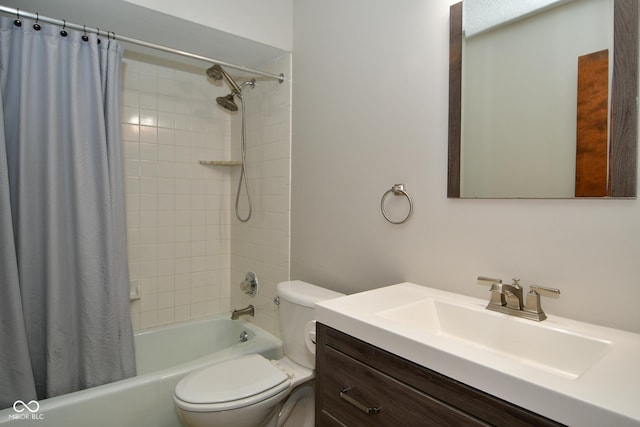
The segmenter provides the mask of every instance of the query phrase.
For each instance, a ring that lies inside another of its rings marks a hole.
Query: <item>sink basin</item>
[[[428,298],[390,309],[377,312],[376,315],[431,334],[463,342],[504,357],[511,358],[539,369],[572,379],[577,378],[602,358],[611,346],[611,342],[548,327],[544,324],[489,311],[475,305],[464,305]]]
[[[560,317],[548,312],[546,321],[537,322],[485,309],[489,298],[476,298],[406,282],[320,302],[315,307],[316,321],[348,334],[405,359],[504,400],[567,425],[598,427],[605,425],[640,427],[640,334],[628,332]]]

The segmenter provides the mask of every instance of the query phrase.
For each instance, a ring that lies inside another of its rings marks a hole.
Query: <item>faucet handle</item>
[[[557,297],[560,295],[560,290],[555,288],[551,288],[534,285],[530,285],[530,293],[535,292],[539,294],[544,296]]]
[[[504,306],[507,302],[505,298],[505,295],[502,290],[502,280],[483,276],[479,276],[477,279],[479,285],[490,285],[491,298],[489,304],[493,306]]]
[[[479,285],[486,285],[501,284],[502,280],[501,279],[497,279],[484,276],[478,276],[477,280]]]
[[[552,296],[556,297],[561,294],[559,289],[543,287],[534,285],[530,285],[530,290],[527,296],[525,305],[523,310],[531,313],[536,316],[532,318],[540,322],[548,317],[546,315],[542,309],[540,301],[540,295],[548,296]]]

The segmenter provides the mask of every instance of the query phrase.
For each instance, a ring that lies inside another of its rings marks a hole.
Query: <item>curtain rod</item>
[[[73,23],[29,12],[0,5],[0,11],[18,17],[23,17],[48,23],[63,27],[63,26],[84,32],[107,36],[117,40],[145,47],[164,52],[219,65],[237,70],[277,80],[281,83],[284,81],[284,73],[279,75],[221,61],[217,59],[211,58],[149,42],[120,35],[110,31],[100,31],[99,29]]]

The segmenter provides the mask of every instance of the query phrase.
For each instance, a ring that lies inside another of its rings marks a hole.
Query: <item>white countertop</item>
[[[562,423],[574,426],[640,426],[640,334],[636,334],[549,315],[547,320],[540,323],[490,311],[492,316],[503,316],[506,322],[532,322],[539,327],[567,331],[574,335],[590,337],[607,343],[607,348],[603,355],[577,376],[561,375],[486,349],[471,342],[440,335],[424,325],[409,325],[383,317],[379,313],[426,299],[435,299],[463,304],[475,310],[485,309],[487,301],[409,283],[403,283],[321,302],[316,305],[316,320],[321,323],[490,394]],[[507,342],[514,337],[504,336]]]

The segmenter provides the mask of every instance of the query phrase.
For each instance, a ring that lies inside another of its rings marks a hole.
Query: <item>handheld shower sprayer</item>
[[[223,97],[217,97],[216,101],[221,107],[233,112],[238,111],[238,107],[233,98],[237,96],[242,100],[241,94],[243,86],[249,85],[254,88],[255,84],[255,79],[250,80],[239,84],[218,64],[215,64],[206,71],[207,76],[218,81],[224,78],[232,88],[231,93]]]
[[[248,85],[255,88],[255,79],[243,82],[239,84],[217,63],[205,71],[207,76],[215,80],[221,80],[224,78],[232,88],[231,93],[225,96],[215,98],[218,105],[227,110],[234,112],[238,110],[238,106],[233,99],[236,97],[241,101],[242,108],[241,147],[241,158],[242,162],[235,203],[235,214],[239,221],[246,222],[251,218],[252,212],[252,206],[251,199],[246,171],[246,132],[244,108],[244,102],[242,96],[242,88]],[[247,196],[248,208],[248,213],[246,217],[241,217],[239,211],[239,202],[241,189],[243,185]]]
[[[235,81],[219,64],[215,64],[206,71],[206,72],[209,77],[215,80],[220,80],[224,77],[231,86],[232,88],[232,92],[241,93],[241,88]]]

